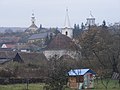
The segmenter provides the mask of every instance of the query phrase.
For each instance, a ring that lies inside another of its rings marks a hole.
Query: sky
[[[104,20],[108,23],[120,22],[120,0],[0,0],[0,27],[29,27],[31,23],[31,17],[33,12],[34,12],[36,19],[36,25],[39,27],[41,23],[44,27],[63,27],[64,25],[66,10],[67,7],[69,11],[69,16],[71,25],[72,27],[75,23],[77,24],[86,23],[86,18],[89,17],[91,11],[93,16],[96,18],[96,24],[102,24],[103,19]]]

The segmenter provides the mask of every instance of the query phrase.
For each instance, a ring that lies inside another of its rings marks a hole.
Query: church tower
[[[62,32],[61,33],[71,38],[72,40],[73,36],[73,30],[70,25],[70,22],[68,13],[68,9],[66,9],[66,13],[64,26],[62,29]]]
[[[87,19],[87,24],[86,22],[87,26],[94,26],[95,24],[95,19],[90,11],[90,15]]]
[[[32,15],[31,20],[32,24],[35,24],[35,17],[33,12]]]
[[[31,22],[31,26],[28,27],[25,31],[25,32],[30,34],[31,33],[35,33],[38,29],[38,28],[35,24],[35,18],[34,13],[32,13],[31,20],[32,24]]]

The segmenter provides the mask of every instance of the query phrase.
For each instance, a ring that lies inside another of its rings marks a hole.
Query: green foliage
[[[0,90],[26,90],[26,84],[14,84],[12,85],[0,85]],[[29,84],[29,90],[43,90],[43,84]]]
[[[110,78],[107,89],[110,90],[119,90],[120,88],[118,82],[118,80],[111,80]],[[99,81],[95,80],[95,89],[93,90],[106,90],[105,86],[101,83],[101,80],[97,80]],[[103,80],[104,83],[108,81],[107,80]]]

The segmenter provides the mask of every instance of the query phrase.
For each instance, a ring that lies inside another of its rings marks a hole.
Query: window
[[[66,30],[66,35],[68,35],[68,32]]]

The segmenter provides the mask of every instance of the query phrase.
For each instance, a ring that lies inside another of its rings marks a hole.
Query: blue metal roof
[[[75,70],[70,70],[68,73],[69,76],[74,76],[87,74],[85,73],[89,72],[93,74],[95,74],[95,72],[89,69],[73,69]]]

